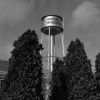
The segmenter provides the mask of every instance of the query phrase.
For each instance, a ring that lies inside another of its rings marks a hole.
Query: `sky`
[[[19,36],[23,33],[28,29],[34,29],[38,35],[40,40],[41,36],[41,30],[40,32],[42,25],[41,18],[46,15],[54,14],[63,17],[64,21],[64,38],[65,48],[65,52],[67,52],[67,48],[71,40],[76,40],[74,39],[79,38],[84,44],[85,49],[88,56],[92,61],[93,62],[97,53],[100,52],[100,8],[100,0],[0,0],[0,59],[8,60],[9,59],[11,55],[10,52],[11,52],[13,48],[12,43],[13,45],[14,40],[17,40]],[[62,50],[61,45],[61,41],[58,40],[61,38],[56,38],[58,39],[56,42],[56,54],[57,56],[61,56],[62,55],[61,52]]]

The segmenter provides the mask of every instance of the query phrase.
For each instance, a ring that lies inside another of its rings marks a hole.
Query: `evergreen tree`
[[[13,51],[11,52],[12,54],[11,58],[9,60],[9,64],[8,73],[4,81],[4,84],[2,88],[2,100],[41,100],[43,99],[41,94],[42,90],[41,83],[42,85],[42,56],[40,54],[40,50],[42,50],[43,49],[41,43],[40,45],[38,41],[38,37],[35,32],[36,31],[27,30],[26,32],[19,37],[17,41],[15,41],[13,45],[14,47]]]
[[[89,59],[87,58],[86,53],[84,49],[84,46],[82,42],[78,39],[74,40],[76,41],[71,41],[71,42],[67,50],[68,52],[68,54],[66,56],[66,61],[65,59],[67,70],[67,78],[66,82],[67,81],[66,83],[68,88],[68,93],[67,91],[68,98],[65,100],[89,100],[89,98],[93,95],[95,95],[94,88],[95,90],[95,82],[92,70],[91,69],[91,64]]]
[[[100,54],[99,52],[96,56],[95,65],[96,70],[95,75],[96,82],[97,86],[97,91],[100,98]]]
[[[64,65],[64,61],[59,59],[56,59],[55,63],[53,65],[52,80],[51,89],[51,93],[50,100],[65,100],[67,95],[66,96],[67,92],[66,94],[67,91],[66,82],[66,73],[65,75],[66,69]]]

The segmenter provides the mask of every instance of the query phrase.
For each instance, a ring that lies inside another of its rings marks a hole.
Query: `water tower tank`
[[[62,32],[63,32],[63,21],[62,17],[61,17],[57,15],[49,15],[42,17],[43,26],[41,30],[41,32],[46,34],[47,36],[49,33],[49,26],[50,28],[50,35],[56,35]]]

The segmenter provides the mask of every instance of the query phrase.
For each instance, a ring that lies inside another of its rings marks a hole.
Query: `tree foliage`
[[[99,52],[96,56],[95,65],[96,70],[95,75],[96,83],[97,87],[97,91],[100,98],[100,54]]]
[[[78,39],[74,40],[76,41],[71,41],[69,46],[67,50],[68,52],[67,56],[66,54],[66,59],[67,73],[66,71],[67,75],[67,80],[66,84],[67,82],[68,92],[68,98],[66,99],[71,100],[88,100],[88,98],[92,95],[94,95],[94,92],[93,91],[95,87],[95,82],[93,74],[91,67],[92,67],[89,59],[87,58],[86,53],[84,49],[84,46],[82,42]]]
[[[9,60],[9,64],[8,73],[4,81],[4,84],[2,88],[2,100],[42,100],[42,94],[41,96],[42,87],[41,89],[42,79],[42,56],[40,54],[40,50],[42,50],[43,49],[41,43],[40,45],[38,41],[38,37],[35,32],[36,31],[27,30],[26,32],[21,35],[18,39],[18,40],[15,41],[13,45],[14,47],[13,51],[11,52],[12,54],[11,58]]]
[[[100,73],[100,54],[99,52],[96,56],[96,57],[95,63],[96,73]]]
[[[51,95],[50,100],[65,100],[65,99],[67,95],[66,96],[67,92],[66,94],[67,90],[66,83],[66,78],[65,74],[66,70],[65,72],[66,69],[64,65],[64,62],[62,60],[58,59],[56,59],[55,63],[53,65],[52,79],[51,90]]]

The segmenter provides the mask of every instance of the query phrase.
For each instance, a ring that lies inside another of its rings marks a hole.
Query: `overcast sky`
[[[28,29],[35,29],[40,39],[41,35],[41,33],[40,31],[42,23],[41,22],[41,17],[48,14],[55,14],[59,15],[64,18],[65,28],[64,27],[65,43],[65,47],[67,47],[70,41],[75,39],[76,38],[80,38],[83,43],[84,43],[85,49],[89,58],[94,59],[95,59],[95,55],[100,51],[100,0],[0,0],[0,59],[8,60],[11,55],[10,56],[10,51],[11,51],[13,47],[12,46],[13,41],[17,39],[18,37],[19,36]],[[60,56],[61,56],[59,52],[61,52],[60,41],[57,41],[57,55]]]

